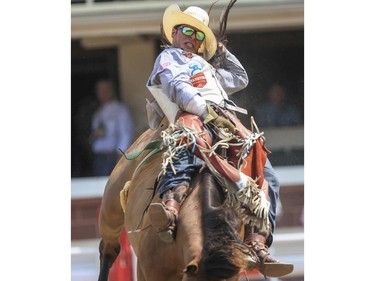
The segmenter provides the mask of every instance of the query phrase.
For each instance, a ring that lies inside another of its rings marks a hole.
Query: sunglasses
[[[203,41],[205,39],[205,35],[204,33],[200,31],[196,31],[195,29],[185,26],[181,26],[175,29],[181,29],[181,32],[186,36],[192,36],[195,32],[195,36],[196,40],[201,41]]]

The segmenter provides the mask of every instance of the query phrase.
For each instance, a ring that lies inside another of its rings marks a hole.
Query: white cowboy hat
[[[171,44],[172,40],[172,31],[174,27],[181,24],[185,24],[196,28],[205,33],[205,39],[202,43],[197,53],[202,53],[204,58],[208,61],[215,54],[217,47],[217,43],[216,38],[212,30],[208,27],[209,23],[209,17],[206,11],[198,7],[194,6],[188,7],[183,13],[177,4],[171,4],[165,11],[163,17],[163,26],[164,32],[166,37]]]

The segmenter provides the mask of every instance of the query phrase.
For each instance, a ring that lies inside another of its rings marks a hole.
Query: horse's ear
[[[190,274],[195,273],[197,273],[198,269],[198,263],[194,258],[187,266],[184,271],[184,273]]]

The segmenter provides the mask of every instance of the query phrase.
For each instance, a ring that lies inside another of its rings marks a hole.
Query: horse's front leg
[[[120,252],[121,248],[120,243],[114,244],[105,243],[103,239],[100,242],[99,248],[100,256],[100,269],[98,281],[107,281],[108,279],[109,271],[116,259]]]

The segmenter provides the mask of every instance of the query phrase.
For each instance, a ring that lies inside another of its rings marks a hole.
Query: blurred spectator
[[[96,96],[100,104],[99,109],[94,113],[91,125],[92,130],[90,138],[92,150],[94,154],[94,176],[108,176],[122,155],[119,149],[124,151],[130,146],[132,139],[133,124],[129,110],[126,106],[116,99],[113,83],[109,80],[102,79],[96,83],[95,88]]]
[[[301,115],[297,109],[292,105],[286,103],[286,91],[284,87],[280,84],[275,84],[268,90],[267,94],[268,100],[255,108],[255,118],[256,124],[260,127],[273,127],[286,126],[297,125],[302,124],[302,120]]]

